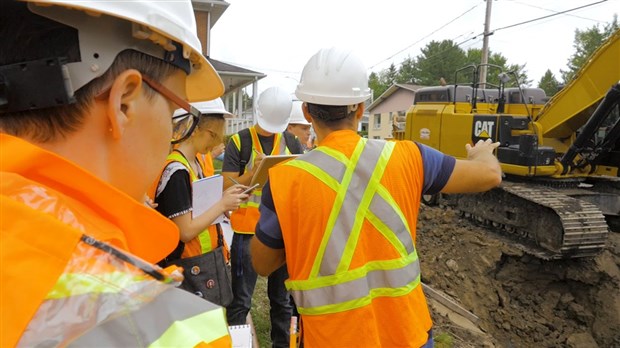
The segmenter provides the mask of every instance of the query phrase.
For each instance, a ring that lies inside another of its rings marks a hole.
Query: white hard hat
[[[29,7],[31,12],[78,29],[81,61],[66,63],[74,92],[94,79],[102,75],[111,65],[118,53],[127,49],[133,49],[174,64],[181,61],[186,67],[185,71],[189,73],[186,84],[186,92],[189,101],[211,100],[220,96],[224,93],[223,83],[215,70],[203,55],[200,41],[197,35],[196,24],[191,0],[161,1],[147,1],[135,0],[117,1],[85,0],[81,1],[71,0],[25,0],[30,2]]]
[[[292,105],[292,100],[290,94],[281,88],[275,86],[267,89],[260,94],[257,104],[257,122],[260,127],[266,131],[272,133],[279,133],[284,131],[287,127],[289,122]]]
[[[332,47],[320,50],[308,60],[302,72],[300,82],[295,92],[296,96],[302,101],[314,104],[338,106],[354,105],[363,102],[371,96],[371,91],[368,84],[367,70],[362,61],[349,50]]]
[[[191,103],[191,105],[198,109],[202,114],[222,114],[226,117],[233,117],[234,115],[226,110],[224,103],[221,98],[217,98],[209,101]],[[174,113],[173,117],[174,117],[189,113],[184,109],[177,109]]]
[[[294,100],[292,105],[291,114],[290,121],[289,119],[289,124],[311,125],[305,118],[303,113],[302,106],[303,102],[298,100]]]

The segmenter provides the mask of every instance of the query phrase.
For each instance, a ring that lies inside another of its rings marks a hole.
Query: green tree
[[[418,84],[415,78],[416,66],[416,59],[409,57],[403,61],[399,67],[397,76],[396,81],[397,83],[401,83]]]
[[[448,84],[453,83],[454,72],[466,64],[466,54],[462,49],[451,40],[445,40],[441,41],[432,41],[421,49],[422,54],[417,57],[414,78],[420,85],[437,85],[442,77]]]
[[[614,14],[612,22],[606,25],[602,28],[596,25],[583,31],[579,29],[575,30],[574,45],[575,51],[568,61],[568,68],[566,71],[560,70],[565,84],[571,81],[578,70],[586,63],[592,53],[613,33],[619,28],[616,14]]]
[[[548,69],[543,76],[539,82],[538,87],[543,89],[548,96],[552,96],[557,93],[560,89],[560,82],[556,78],[552,72]]]
[[[382,85],[379,74],[375,73],[376,72],[372,72],[369,76],[369,82],[368,80],[369,87],[373,92],[373,100],[382,94],[386,89],[386,87]]]
[[[514,72],[518,81],[517,83],[513,74],[509,74],[511,80],[505,84],[508,87],[514,87],[518,85],[529,85],[531,82],[528,77],[527,73],[525,69],[525,64],[522,65],[518,64],[508,64],[508,60],[500,53],[496,53],[489,51],[488,63],[500,67],[498,68],[491,66],[487,67],[487,82],[491,87],[499,85],[499,73],[503,72],[510,73]],[[476,65],[480,64],[482,55],[482,50],[477,48],[470,48],[466,53],[467,59],[467,63]]]

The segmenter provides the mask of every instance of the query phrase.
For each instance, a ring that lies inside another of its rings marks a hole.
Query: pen
[[[231,180],[234,184],[241,185],[240,183],[231,177],[226,176],[228,177],[227,178]]]

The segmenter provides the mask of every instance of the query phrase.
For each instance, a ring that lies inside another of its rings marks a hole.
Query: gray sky
[[[378,72],[394,63],[396,67],[409,56],[416,57],[428,42],[449,39],[461,44],[461,48],[481,48],[486,4],[484,0],[433,0],[429,1],[395,0],[365,1],[359,0],[226,0],[231,4],[212,30],[211,54],[212,58],[264,73],[268,76],[259,81],[259,92],[275,84],[293,92],[305,63],[320,47],[341,46],[352,48],[364,61],[370,71]],[[499,30],[488,38],[491,51],[503,54],[510,64],[525,64],[528,75],[534,86],[548,68],[560,79],[560,69],[565,69],[570,55],[574,52],[573,43],[575,29],[585,30],[595,25],[603,26],[612,21],[614,13],[620,13],[620,0],[608,0],[601,3],[571,12],[511,28]],[[596,0],[496,0],[492,2],[491,30],[492,30],[600,1]]]

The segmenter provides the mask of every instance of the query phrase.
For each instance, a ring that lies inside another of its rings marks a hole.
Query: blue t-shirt
[[[456,162],[455,158],[425,145],[416,143],[420,151],[422,159],[424,170],[423,194],[435,194],[440,192],[445,186],[453,171]],[[270,188],[269,179],[262,190],[262,195],[260,208],[260,218],[256,228],[255,235],[262,243],[271,248],[276,249],[280,249],[284,248],[282,233]]]

